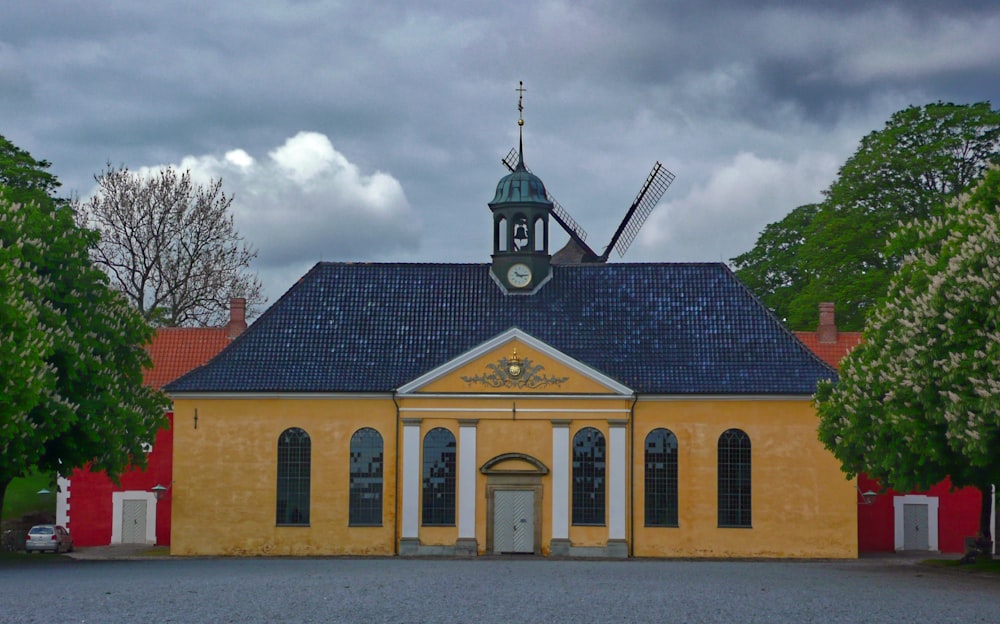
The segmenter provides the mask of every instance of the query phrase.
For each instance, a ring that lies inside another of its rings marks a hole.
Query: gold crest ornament
[[[518,357],[516,347],[507,362],[507,373],[513,378],[517,378],[522,374],[523,370],[520,358]]]

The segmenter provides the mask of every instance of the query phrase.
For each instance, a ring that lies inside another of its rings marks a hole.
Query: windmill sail
[[[587,232],[578,223],[546,189],[546,197],[553,205],[552,216],[563,228],[576,243],[590,256],[596,258],[597,254],[586,244]],[[503,164],[513,173],[517,164],[519,155],[517,148],[512,148],[502,160]],[[529,170],[525,164],[525,169]]]
[[[600,258],[602,262],[606,262],[612,248],[618,252],[619,257],[623,257],[644,223],[663,195],[675,179],[675,175],[665,168],[661,163],[657,161],[611,240]]]
[[[581,257],[583,262],[607,262],[612,248],[618,252],[619,257],[623,257],[646,220],[675,178],[674,174],[657,161],[605,250],[603,254],[597,255],[585,242],[587,233],[546,190],[547,199],[553,203],[552,215],[568,234],[582,253]],[[519,154],[517,148],[512,148],[501,161],[512,173],[517,166]]]

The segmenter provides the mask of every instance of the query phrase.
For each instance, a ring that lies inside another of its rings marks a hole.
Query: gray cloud
[[[517,142],[516,82],[525,81],[525,151],[528,164],[589,232],[594,247],[603,247],[656,159],[679,176],[629,253],[629,261],[725,260],[745,251],[765,224],[818,197],[863,135],[879,127],[898,108],[940,100],[963,102],[996,100],[1000,86],[1000,8],[993,2],[843,2],[793,1],[687,3],[626,1],[475,3],[441,0],[420,3],[232,2],[139,3],[118,1],[85,4],[73,2],[13,3],[0,22],[0,134],[51,163],[68,192],[87,193],[105,162],[139,167],[182,162],[223,177],[225,190],[238,196],[240,229],[261,250],[259,267],[272,300],[316,260],[489,261],[490,239],[487,203],[503,170],[498,159]],[[282,175],[271,154],[305,131],[325,139],[336,156],[315,187]],[[397,185],[386,213],[363,190],[390,180]],[[236,149],[254,160],[247,174],[225,159]]]

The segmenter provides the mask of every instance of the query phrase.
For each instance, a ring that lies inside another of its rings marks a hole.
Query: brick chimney
[[[230,319],[225,328],[228,339],[233,339],[241,334],[247,328],[247,324],[245,319],[246,313],[246,302],[245,298],[234,297],[230,299]]]
[[[838,332],[835,321],[835,315],[834,311],[835,307],[833,302],[821,302],[819,305],[819,324],[817,330],[817,339],[819,343],[832,343],[834,344],[838,342]]]

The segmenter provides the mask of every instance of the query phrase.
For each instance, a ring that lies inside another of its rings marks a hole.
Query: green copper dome
[[[521,160],[514,171],[500,180],[497,186],[496,193],[491,205],[499,203],[539,203],[550,204],[543,181],[525,168]]]

